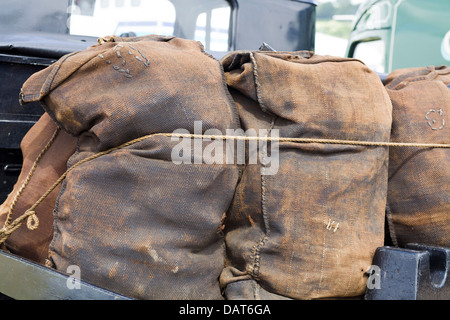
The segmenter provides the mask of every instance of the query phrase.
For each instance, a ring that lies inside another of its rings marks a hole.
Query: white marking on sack
[[[339,223],[338,223],[330,218],[329,218],[327,226],[326,224],[326,229],[331,231],[332,229],[334,233],[335,232],[336,232],[339,226]]]
[[[431,109],[426,113],[425,118],[427,120],[427,124],[431,127],[432,130],[441,130],[444,128],[445,124],[445,120],[443,116],[444,114],[441,107],[439,110]],[[434,116],[437,116],[441,118],[439,122]]]

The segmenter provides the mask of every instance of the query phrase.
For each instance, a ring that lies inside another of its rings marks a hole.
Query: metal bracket
[[[261,51],[265,51],[273,52],[277,51],[268,44],[264,42],[263,43],[259,48],[258,50]]]
[[[389,247],[381,247],[376,250],[373,260],[374,271],[369,276],[368,287],[365,294],[365,300],[450,300],[450,248],[436,247],[418,244],[408,244],[405,248]]]

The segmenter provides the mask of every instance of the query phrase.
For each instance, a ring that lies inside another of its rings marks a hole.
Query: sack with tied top
[[[132,38],[108,37],[84,51],[67,55],[48,68],[31,76],[22,88],[22,102],[41,101],[45,109],[63,129],[78,139],[78,149],[69,160],[67,173],[57,200],[55,211],[55,232],[50,248],[50,260],[54,268],[63,272],[71,265],[79,266],[81,279],[112,291],[137,299],[223,299],[218,280],[224,265],[224,246],[222,232],[224,215],[232,200],[239,173],[236,165],[215,163],[177,164],[171,160],[172,150],[181,142],[169,134],[180,128],[194,134],[194,121],[201,121],[203,130],[214,128],[220,131],[239,128],[237,112],[228,92],[220,63],[205,53],[198,42],[171,37],[148,36]]]
[[[390,148],[390,155],[388,193],[387,198],[387,216],[389,224],[389,229],[392,240],[395,245],[403,246],[409,243],[417,243],[438,246],[450,247],[450,150],[446,148],[410,148]],[[385,82],[386,89],[391,99],[393,107],[393,119],[391,140],[397,141],[433,144],[450,144],[449,126],[450,120],[448,116],[450,111],[450,67],[444,66],[436,67],[429,67],[400,69],[389,74]]]
[[[389,141],[391,125],[391,103],[379,77],[359,60],[316,55],[310,52],[243,52],[232,52],[222,59],[227,83],[238,108],[243,130],[266,129],[269,137],[276,129],[279,134],[279,160],[278,169],[267,175],[268,164],[245,165],[224,229],[227,252],[227,264],[221,276],[221,285],[228,299],[308,299],[358,297],[364,295],[369,270],[375,249],[384,244],[384,225],[387,185],[388,147],[382,143]],[[380,145],[352,145],[351,141],[381,142]],[[342,139],[344,143],[333,143]]]

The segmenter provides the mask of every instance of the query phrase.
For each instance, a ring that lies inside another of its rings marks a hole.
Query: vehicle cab
[[[373,70],[380,73],[389,73],[397,69],[412,67],[421,67],[431,65],[448,65],[450,61],[450,2],[446,0],[432,0],[428,1],[416,0],[368,0],[360,6],[356,14],[347,50],[347,56],[363,60]]]

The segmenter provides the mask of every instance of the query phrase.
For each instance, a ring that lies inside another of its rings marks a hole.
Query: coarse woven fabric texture
[[[0,225],[3,226],[9,215],[9,222],[20,216],[36,202],[66,170],[69,157],[76,151],[76,138],[61,130],[57,131],[58,125],[45,112],[27,133],[21,142],[21,149],[23,157],[22,169],[14,188],[0,207]],[[39,206],[38,212],[39,218],[39,227],[34,230],[29,230],[25,223],[10,235],[4,244],[4,248],[12,253],[44,265],[48,256],[49,245],[53,237],[53,210],[60,189],[59,185]],[[39,155],[40,158],[28,182],[25,182]],[[13,211],[9,214],[11,206]],[[42,151],[49,145],[45,152]],[[52,139],[56,132],[56,136]]]
[[[50,259],[54,268],[63,272],[72,264],[80,267],[81,279],[130,297],[140,299],[223,299],[218,280],[224,265],[224,240],[222,232],[224,216],[231,202],[239,176],[238,166],[218,163],[178,164],[171,161],[171,151],[181,140],[160,136],[156,136],[105,155],[76,167],[69,173],[64,181],[56,204],[54,237],[50,247]],[[213,128],[222,131],[239,128],[239,121],[236,108],[227,89],[221,64],[203,51],[203,47],[198,42],[171,37],[157,36],[131,38],[108,37],[84,51],[67,55],[48,68],[32,76],[24,85],[22,91],[22,102],[40,100],[44,108],[63,129],[78,138],[78,149],[68,162],[69,169],[81,160],[129,141],[153,133],[170,133],[179,128],[194,134],[194,121],[202,121],[203,131]],[[203,151],[209,142],[203,142]]]
[[[388,162],[388,147],[279,142],[279,167],[275,174],[264,174],[271,168],[265,163],[245,166],[224,228],[228,262],[221,276],[221,285],[227,299],[310,299],[360,297],[365,292],[367,276],[375,249],[384,244],[384,226],[387,186]],[[267,129],[269,135],[277,129],[281,137],[295,137],[387,142],[390,138],[392,115],[392,105],[379,77],[359,60],[316,55],[311,52],[257,52],[244,51],[231,53],[222,59],[227,83],[237,106],[243,130],[256,129]]]
[[[387,201],[387,216],[389,223],[389,229],[392,240],[395,245],[403,246],[408,243],[419,243],[428,245],[450,247],[450,150],[433,148],[390,148],[389,179]],[[393,119],[391,140],[409,142],[437,143],[446,144],[450,143],[449,125],[450,121],[448,115],[450,111],[450,68],[446,66],[428,66],[430,67],[400,69],[393,72],[387,77],[385,85],[393,106]]]

